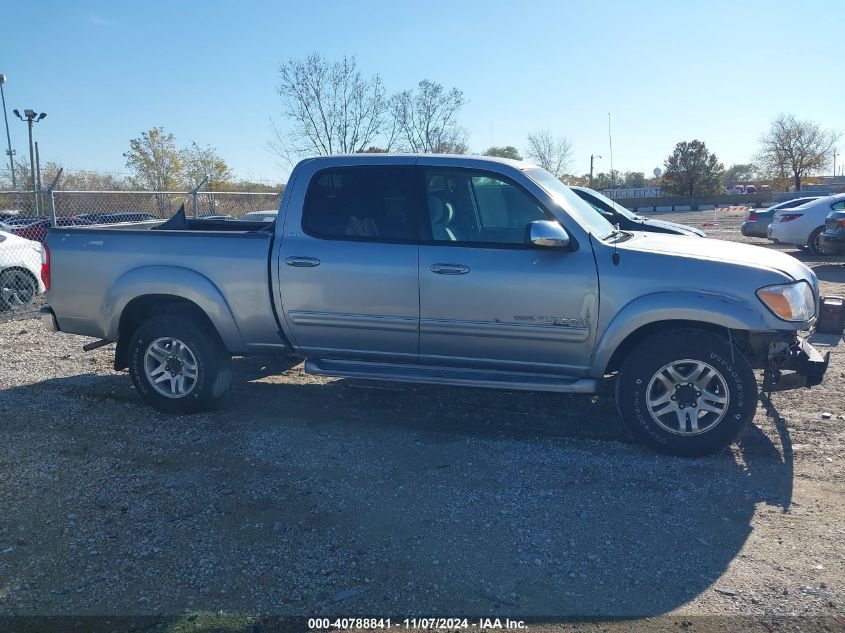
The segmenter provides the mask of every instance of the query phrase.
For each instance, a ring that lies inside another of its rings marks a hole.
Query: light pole
[[[590,159],[590,184],[592,185],[593,180],[594,166],[594,159],[597,158],[602,158],[602,156],[598,155],[591,154]]]
[[[23,117],[16,108],[13,112],[21,121],[26,121],[28,125],[29,147],[33,196],[36,214],[40,214],[37,187],[37,178],[35,168],[35,160],[33,142],[33,123],[41,121],[46,117],[46,113],[37,114],[33,109],[26,109]]]
[[[3,86],[6,81],[6,77],[4,74],[0,74],[0,97],[2,97],[2,104],[4,117],[8,148],[6,152],[9,158],[12,185],[12,189],[16,190],[16,183],[13,157],[14,153],[12,149],[6,108],[5,97]]]

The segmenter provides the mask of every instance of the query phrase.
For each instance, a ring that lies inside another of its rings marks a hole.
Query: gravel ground
[[[431,387],[372,387],[351,381],[313,378],[275,359],[237,359],[232,394],[217,412],[186,417],[161,415],[141,403],[126,375],[111,370],[112,348],[82,353],[82,338],[46,332],[32,318],[0,324],[0,617],[29,615],[176,614],[136,630],[263,630],[257,614],[290,615],[327,614],[534,617],[548,630],[617,630],[614,626],[569,624],[569,617],[665,616],[636,622],[646,629],[701,630],[706,615],[711,625],[785,623],[807,629],[810,616],[832,631],[845,623],[845,497],[843,469],[845,440],[845,345],[836,337],[816,335],[813,341],[832,355],[825,384],[813,389],[774,394],[771,403],[762,400],[754,423],[729,452],[695,461],[659,456],[633,443],[621,429],[610,399]],[[811,259],[826,293],[845,294],[845,264]],[[723,215],[708,230],[713,237],[737,239],[741,215]],[[713,211],[660,216],[700,225],[713,219]],[[11,631],[25,620],[5,620]]]

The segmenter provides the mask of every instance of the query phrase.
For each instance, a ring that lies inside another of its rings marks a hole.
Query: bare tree
[[[540,166],[559,178],[565,173],[570,162],[571,152],[571,144],[565,137],[559,136],[555,137],[550,130],[538,130],[528,135],[528,147],[526,153],[528,157]]]
[[[367,148],[383,130],[388,101],[379,75],[365,79],[358,70],[355,58],[346,56],[332,63],[316,52],[303,59],[291,59],[280,66],[277,90],[282,102],[282,115],[289,124],[283,132],[274,127],[275,139],[271,146],[283,157],[311,154],[323,155],[358,152]]]
[[[390,103],[391,126],[389,130],[388,147],[404,151],[425,153],[466,152],[466,130],[457,125],[456,116],[466,102],[462,91],[456,88],[446,89],[442,84],[427,80],[421,80],[415,90],[405,90],[393,96]]]
[[[796,191],[800,191],[803,177],[823,170],[829,165],[831,152],[839,137],[836,132],[821,129],[818,124],[808,120],[804,121],[797,120],[794,116],[781,114],[773,122],[768,132],[761,137],[760,142],[761,147],[758,158],[761,164],[769,174],[775,177],[790,174]]]

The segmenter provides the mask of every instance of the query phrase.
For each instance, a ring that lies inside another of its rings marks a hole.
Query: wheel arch
[[[689,328],[715,332],[727,338],[733,333],[774,330],[773,325],[761,309],[757,311],[747,304],[731,297],[700,292],[664,292],[641,297],[631,302],[616,314],[599,339],[592,358],[590,376],[600,377],[617,369],[624,358],[637,343],[658,332],[681,328]]]
[[[641,326],[627,335],[608,358],[603,374],[608,374],[617,371],[626,357],[639,343],[653,335],[680,329],[704,330],[721,336],[727,340],[729,331],[725,327],[706,322],[674,319],[675,320],[664,320],[651,322]]]
[[[223,339],[219,330],[206,312],[196,303],[182,296],[163,294],[144,294],[136,297],[129,301],[121,312],[117,328],[117,341],[114,366],[116,370],[125,369],[128,365],[128,349],[131,338],[139,326],[151,317],[164,314],[181,315],[188,317],[192,322],[211,334],[222,347],[226,348],[226,343]]]

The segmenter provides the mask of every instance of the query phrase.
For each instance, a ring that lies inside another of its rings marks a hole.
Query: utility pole
[[[36,215],[39,215],[39,206],[35,164],[35,156],[33,142],[33,123],[41,121],[46,117],[46,113],[37,114],[33,109],[26,109],[23,117],[16,108],[13,112],[21,121],[26,121],[28,125],[29,143],[32,183],[33,197]]]
[[[833,174],[834,180],[836,177],[836,161],[838,153],[836,148],[834,148],[833,153]]]
[[[35,152],[35,170],[37,188],[40,192],[42,188],[41,175],[40,159],[38,143],[37,141],[34,142]]]
[[[589,181],[591,185],[592,185],[594,177],[594,159],[597,158],[602,158],[602,156],[598,155],[591,154],[590,159],[590,176]]]
[[[9,158],[11,175],[12,189],[16,191],[16,184],[14,164],[14,152],[12,149],[6,108],[5,97],[3,86],[6,81],[6,77],[4,74],[0,74],[0,97],[2,97],[2,104],[4,117],[8,148],[6,152]]]

